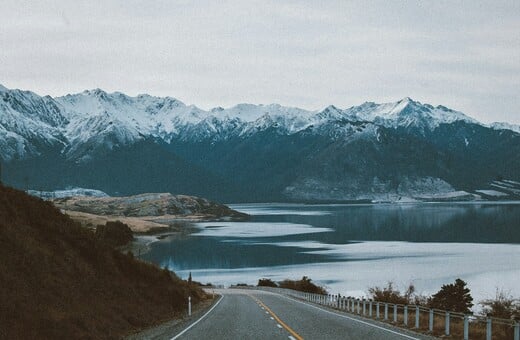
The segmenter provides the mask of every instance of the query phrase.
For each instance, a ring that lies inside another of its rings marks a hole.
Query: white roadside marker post
[[[188,316],[191,316],[192,312],[191,314],[191,296],[189,296],[188,301],[189,302],[188,305]]]

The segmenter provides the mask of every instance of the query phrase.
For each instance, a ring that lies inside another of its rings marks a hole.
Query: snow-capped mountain
[[[320,111],[311,111],[274,104],[266,105],[240,104],[227,109],[217,108],[207,111],[192,105],[188,106],[175,98],[144,95],[131,97],[119,92],[109,93],[99,89],[87,90],[81,93],[54,98],[47,96],[41,97],[29,91],[9,90],[2,86],[0,90],[0,129],[3,159],[21,158],[39,153],[37,144],[62,145],[63,151],[69,158],[81,161],[90,159],[96,152],[109,151],[115,147],[132,144],[148,137],[159,138],[167,142],[174,140],[194,141],[202,139],[222,140],[238,136],[246,137],[273,127],[282,134],[295,134],[310,127],[317,133],[324,133],[323,125],[331,125],[334,130],[326,132],[339,138],[341,131],[337,125],[338,121],[352,123],[350,128],[343,129],[348,135],[359,128],[359,122],[367,122],[386,127],[418,128],[432,130],[440,125],[461,121],[478,124],[479,123],[460,112],[441,106],[435,107],[405,98],[393,103],[378,104],[369,102],[343,110],[330,106]],[[512,128],[494,124],[494,128]]]
[[[517,125],[504,122],[497,122],[490,124],[490,127],[497,130],[510,130],[515,132],[520,133],[520,125]]]
[[[94,187],[112,194],[120,192],[127,194],[145,191],[164,190],[162,181],[167,177],[170,191],[191,190],[186,192],[205,196],[220,195],[225,187],[227,200],[246,200],[246,192],[253,196],[249,200],[290,199],[320,200],[381,199],[412,195],[445,194],[451,190],[489,189],[476,184],[491,183],[498,176],[519,181],[520,128],[501,123],[486,126],[460,112],[441,106],[434,106],[405,98],[395,102],[379,104],[368,102],[345,109],[331,105],[319,111],[310,111],[276,104],[264,105],[241,104],[228,108],[218,107],[207,111],[170,97],[156,97],[144,94],[133,97],[118,92],[110,93],[97,89],[55,98],[40,96],[30,91],[10,90],[0,85],[0,158],[7,166],[8,173],[13,182],[21,186],[28,177],[48,189],[70,186]],[[464,166],[479,172],[469,176],[464,173]],[[43,171],[46,175],[40,179],[38,174]]]
[[[42,148],[57,145],[64,147],[66,142],[62,128],[69,122],[63,114],[62,110],[50,96],[41,97],[29,91],[13,90],[9,90],[0,85],[0,158],[6,160],[10,160],[14,158],[22,158],[39,154]]]

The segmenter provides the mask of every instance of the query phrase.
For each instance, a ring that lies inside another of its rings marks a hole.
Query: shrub
[[[306,276],[303,276],[301,280],[289,280],[287,279],[279,283],[279,287],[282,288],[291,289],[304,292],[319,294],[327,294],[327,291],[322,287],[318,286],[311,282],[312,280]]]
[[[387,286],[382,288],[377,286],[375,287],[369,288],[368,293],[369,291],[370,298],[376,301],[397,304],[410,304],[415,303],[414,295],[415,291],[415,288],[413,284],[410,284],[405,292],[402,294],[398,289],[394,288],[393,282],[388,282]]]
[[[262,278],[264,279],[259,279],[258,282],[257,286],[272,287],[277,287],[279,286],[275,282],[270,279],[266,278]]]
[[[453,284],[443,285],[440,290],[429,299],[428,302],[429,307],[439,309],[463,313],[469,313],[473,304],[473,300],[466,282],[458,278]]]
[[[520,320],[520,299],[515,299],[509,294],[497,289],[495,298],[482,301],[480,303],[483,307],[483,311],[487,316],[492,317],[508,319],[513,319]]]
[[[119,221],[109,221],[104,225],[99,225],[97,226],[95,234],[98,239],[112,246],[116,247],[124,245],[132,241],[133,239],[133,234],[131,230],[128,225],[123,223]]]

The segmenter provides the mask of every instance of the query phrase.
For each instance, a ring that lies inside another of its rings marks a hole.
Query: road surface
[[[203,318],[194,321],[190,327],[175,335],[170,339],[290,339],[294,340],[309,339],[386,339],[390,340],[417,339],[431,339],[431,338],[409,332],[405,332],[390,326],[353,316],[349,314],[334,311],[315,305],[270,292],[243,289],[225,289],[215,291],[223,296]]]

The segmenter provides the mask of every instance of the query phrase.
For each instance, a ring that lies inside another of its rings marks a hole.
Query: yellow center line
[[[303,337],[302,337],[286,324],[273,312],[261,301],[255,297],[251,295],[249,295],[249,296],[268,312],[280,325],[284,328],[297,340],[303,340]]]

